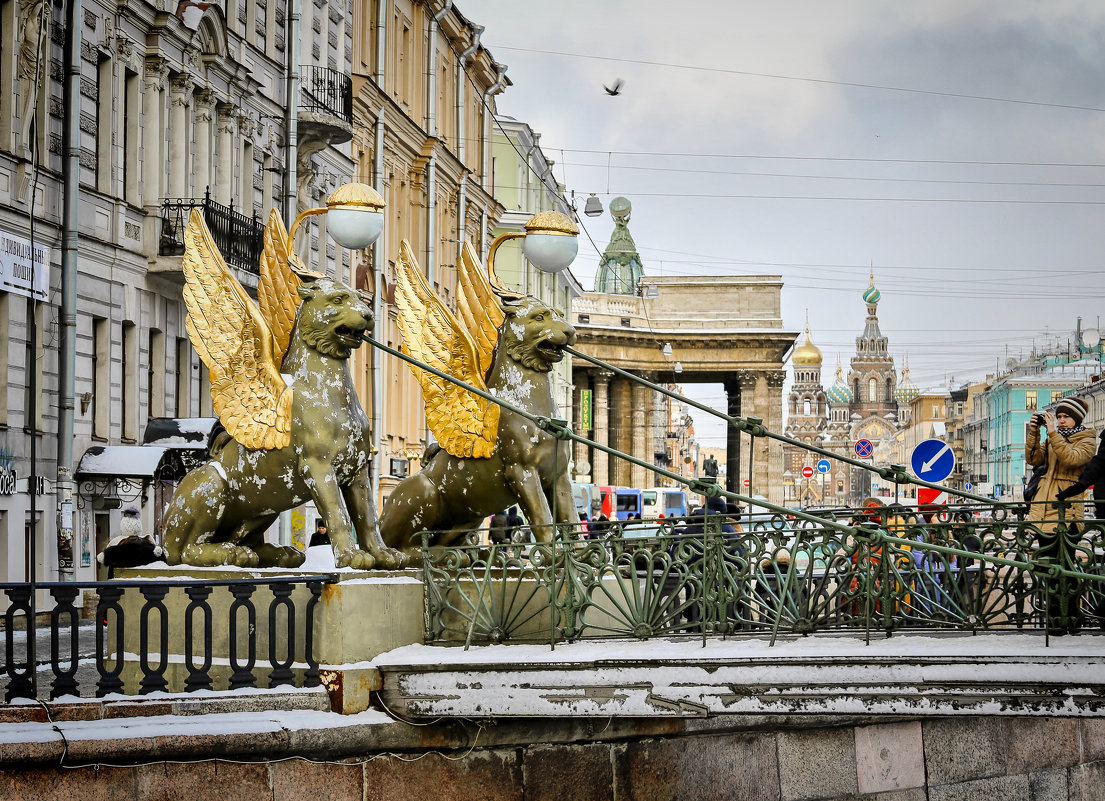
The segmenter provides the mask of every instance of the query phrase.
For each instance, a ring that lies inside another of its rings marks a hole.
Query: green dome
[[[877,289],[873,283],[864,291],[863,296],[864,301],[870,304],[877,304],[881,296],[880,292]]]

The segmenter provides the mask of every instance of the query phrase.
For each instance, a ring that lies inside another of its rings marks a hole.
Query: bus
[[[617,486],[614,490],[615,504],[615,512],[617,520],[626,520],[638,516],[643,516],[643,490]]]
[[[649,519],[662,517],[669,518],[683,518],[688,514],[686,493],[682,488],[662,487],[655,487],[641,491],[642,495],[644,511],[642,516]]]

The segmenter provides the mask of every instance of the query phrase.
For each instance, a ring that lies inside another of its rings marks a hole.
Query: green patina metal
[[[927,524],[912,518],[891,529],[860,525],[855,536],[842,536],[831,526],[775,519],[758,529],[726,533],[715,515],[703,532],[680,535],[670,521],[660,521],[643,538],[617,526],[610,537],[587,539],[581,530],[562,527],[554,542],[537,545],[519,542],[491,547],[474,542],[441,550],[427,547],[423,568],[427,599],[428,643],[566,642],[587,639],[684,636],[704,642],[710,637],[802,635],[849,630],[872,636],[924,630],[962,631],[1046,629],[1053,634],[1105,626],[1105,532],[1100,521],[1075,532],[1060,523],[1066,543],[1061,562],[1033,558],[1038,529],[1024,520]]]
[[[1078,632],[1086,623],[1105,625],[1105,546],[1101,521],[1089,521],[1080,528],[1065,523],[1066,504],[1056,504],[1056,556],[1035,557],[1042,530],[1024,520],[1027,509],[911,477],[900,464],[880,468],[768,431],[760,419],[732,417],[567,347],[570,353],[721,419],[750,437],[768,437],[869,470],[891,482],[940,489],[972,504],[946,507],[945,520],[927,523],[912,516],[893,526],[890,509],[856,509],[839,516],[816,515],[725,490],[711,479],[688,479],[573,433],[565,421],[535,416],[366,336],[368,343],[529,419],[558,439],[579,441],[688,487],[689,491],[770,509],[771,523],[737,533],[724,533],[717,519],[707,518],[702,534],[680,535],[671,521],[656,521],[656,534],[643,541],[614,528],[613,535],[600,541],[584,539],[580,530],[561,525],[553,543],[482,546],[473,540],[448,548],[431,548],[432,532],[423,533],[425,593],[427,642],[560,642],[592,637],[719,636],[769,632],[773,642],[780,633],[806,634],[839,628],[891,633],[904,627],[970,630],[1044,627],[1055,633]],[[978,513],[989,516],[986,522],[972,522]]]

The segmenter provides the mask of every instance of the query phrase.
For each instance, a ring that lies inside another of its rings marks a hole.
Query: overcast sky
[[[801,331],[807,308],[814,341],[824,352],[823,380],[831,385],[838,355],[846,366],[865,321],[864,293],[872,263],[881,298],[879,319],[899,368],[907,355],[913,380],[921,387],[984,377],[997,363],[1073,331],[1078,315],[1092,328],[1105,313],[1105,8],[1101,0],[955,0],[951,2],[692,2],[569,0],[539,5],[498,0],[457,0],[460,13],[486,28],[482,41],[514,82],[498,99],[499,111],[528,123],[539,132],[558,179],[579,196],[628,197],[634,206],[630,227],[649,275],[777,274],[782,276],[784,325]],[[592,289],[599,255],[585,234],[573,271],[586,289]],[[608,216],[581,219],[599,252],[605,247],[614,223]],[[693,394],[724,409],[720,386]],[[697,426],[706,445],[722,444],[721,431]],[[625,82],[617,97],[602,90],[619,78]]]

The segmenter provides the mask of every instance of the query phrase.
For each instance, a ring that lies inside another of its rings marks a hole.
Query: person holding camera
[[[1056,506],[1060,492],[1076,484],[1083,469],[1094,455],[1096,434],[1093,429],[1086,428],[1082,422],[1088,410],[1087,404],[1079,398],[1063,398],[1048,411],[1033,415],[1029,423],[1026,440],[1025,461],[1033,467],[1046,466],[1046,471],[1042,477],[1032,503],[1028,521],[1036,523],[1041,533],[1050,534],[1055,532]],[[1066,512],[1067,522],[1083,519],[1083,510],[1081,504],[1075,504]],[[1049,436],[1041,443],[1040,428],[1045,427]]]
[[[1100,433],[1100,442],[1097,453],[1086,466],[1075,484],[1060,491],[1057,496],[1059,500],[1063,501],[1080,496],[1092,485],[1094,502],[1095,517],[1100,520],[1105,519],[1105,429]]]

